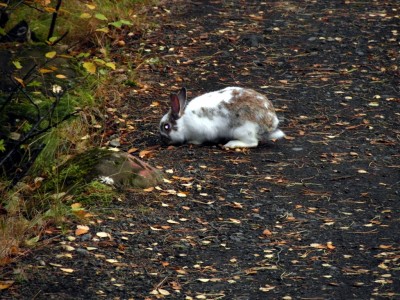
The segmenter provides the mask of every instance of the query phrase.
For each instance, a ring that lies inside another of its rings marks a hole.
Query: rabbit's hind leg
[[[233,130],[232,135],[233,140],[231,140],[222,147],[224,148],[248,148],[257,147],[259,142],[257,133],[258,127],[258,125],[252,122],[246,122],[245,124]]]

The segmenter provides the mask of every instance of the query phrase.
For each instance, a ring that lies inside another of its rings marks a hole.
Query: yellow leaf
[[[71,206],[72,209],[79,209],[77,210],[82,209],[82,204],[80,203],[72,203]]]
[[[88,19],[92,17],[89,13],[82,13],[80,16],[80,18],[84,19]]]
[[[83,62],[83,67],[85,68],[88,73],[93,74],[96,72],[96,65],[94,63],[90,62],[85,62],[84,64]]]
[[[44,68],[40,68],[42,69],[39,69],[39,72],[43,74],[48,73],[50,73],[54,71],[49,69]]]
[[[58,74],[54,77],[61,79],[66,79],[67,77],[65,75],[61,74]]]
[[[57,51],[50,51],[52,52],[47,52],[45,55],[45,57],[51,59],[55,57],[57,53],[55,52]]]
[[[193,177],[186,177],[172,176],[172,178],[178,180],[188,182],[188,181],[192,181],[193,179]]]
[[[105,27],[103,28],[99,28],[94,31],[107,33],[109,32],[109,29]]]
[[[22,69],[22,66],[20,62],[18,61],[14,61],[12,62],[14,66],[18,69]]]
[[[46,7],[43,9],[47,12],[52,13],[56,12],[55,8],[50,7]]]
[[[96,8],[96,6],[92,4],[85,4],[87,8],[90,8],[88,9],[92,10]]]
[[[109,62],[105,64],[105,65],[113,70],[117,69],[116,68],[115,63]]]
[[[13,78],[22,86],[25,87],[25,85],[23,81],[23,79],[16,77]]]
[[[28,246],[33,246],[39,241],[40,237],[41,236],[36,236],[30,239],[25,241],[25,244]]]

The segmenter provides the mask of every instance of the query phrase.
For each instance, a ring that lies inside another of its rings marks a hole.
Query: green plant
[[[108,205],[116,198],[117,194],[113,188],[98,181],[92,181],[81,189],[79,193],[75,198],[75,201],[83,204],[89,206],[103,207]]]
[[[26,171],[13,182],[13,178],[1,178],[0,183],[1,200],[0,209],[6,210],[6,215],[0,218],[0,259],[17,253],[20,246],[34,246],[40,239],[41,230],[49,223],[61,225],[70,218],[85,216],[84,209],[73,205],[80,203],[91,206],[101,206],[110,204],[117,196],[116,192],[109,187],[97,181],[77,183],[85,171],[73,164],[68,168],[62,169],[61,165],[70,158],[89,149],[102,138],[96,132],[104,128],[103,101],[118,88],[107,74],[122,66],[117,65],[113,54],[123,50],[123,41],[129,31],[135,32],[142,26],[145,6],[155,1],[145,0],[138,1],[130,0],[111,1],[107,0],[95,0],[89,3],[78,0],[56,1],[31,0],[28,6],[22,1],[10,11],[8,6],[0,6],[0,12],[10,13],[10,20],[4,28],[0,28],[0,37],[5,36],[10,29],[21,21],[26,21],[34,39],[18,45],[13,56],[6,62],[10,72],[5,78],[12,92],[0,91],[0,161],[14,145],[14,151],[32,163]],[[134,72],[135,67],[129,63],[122,67],[127,71],[128,81],[137,86],[137,79]],[[61,86],[63,93],[56,96],[53,87]],[[23,163],[14,167],[27,167]],[[137,59],[143,59],[142,55],[138,55]],[[71,118],[65,120],[70,114]]]

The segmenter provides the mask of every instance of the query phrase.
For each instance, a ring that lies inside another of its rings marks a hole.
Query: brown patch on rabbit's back
[[[258,124],[262,127],[268,130],[272,129],[274,121],[275,113],[274,107],[267,97],[251,89],[236,89],[232,91],[232,100],[228,103],[224,102],[224,105],[226,108],[232,115],[236,119],[232,120],[233,125],[238,125],[246,121],[250,121]]]

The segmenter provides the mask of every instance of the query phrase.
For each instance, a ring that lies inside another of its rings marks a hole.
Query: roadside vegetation
[[[90,1],[70,0],[33,0],[29,1],[0,1],[0,200],[0,265],[5,264],[22,253],[27,246],[34,246],[50,226],[60,227],[67,220],[89,220],[90,214],[84,206],[103,201],[109,202],[113,195],[107,186],[98,183],[79,188],[80,195],[73,195],[66,189],[66,170],[61,168],[65,162],[77,155],[94,147],[104,145],[105,117],[105,101],[111,98],[116,103],[121,100],[118,93],[112,93],[118,85],[132,86],[137,84],[135,65],[140,65],[140,53],[130,62],[119,61],[118,56],[126,44],[122,37],[131,36],[143,31],[149,23],[146,19],[146,10],[154,4],[153,0]],[[123,80],[113,81],[115,72],[124,74]],[[68,172],[81,172],[70,168]]]

